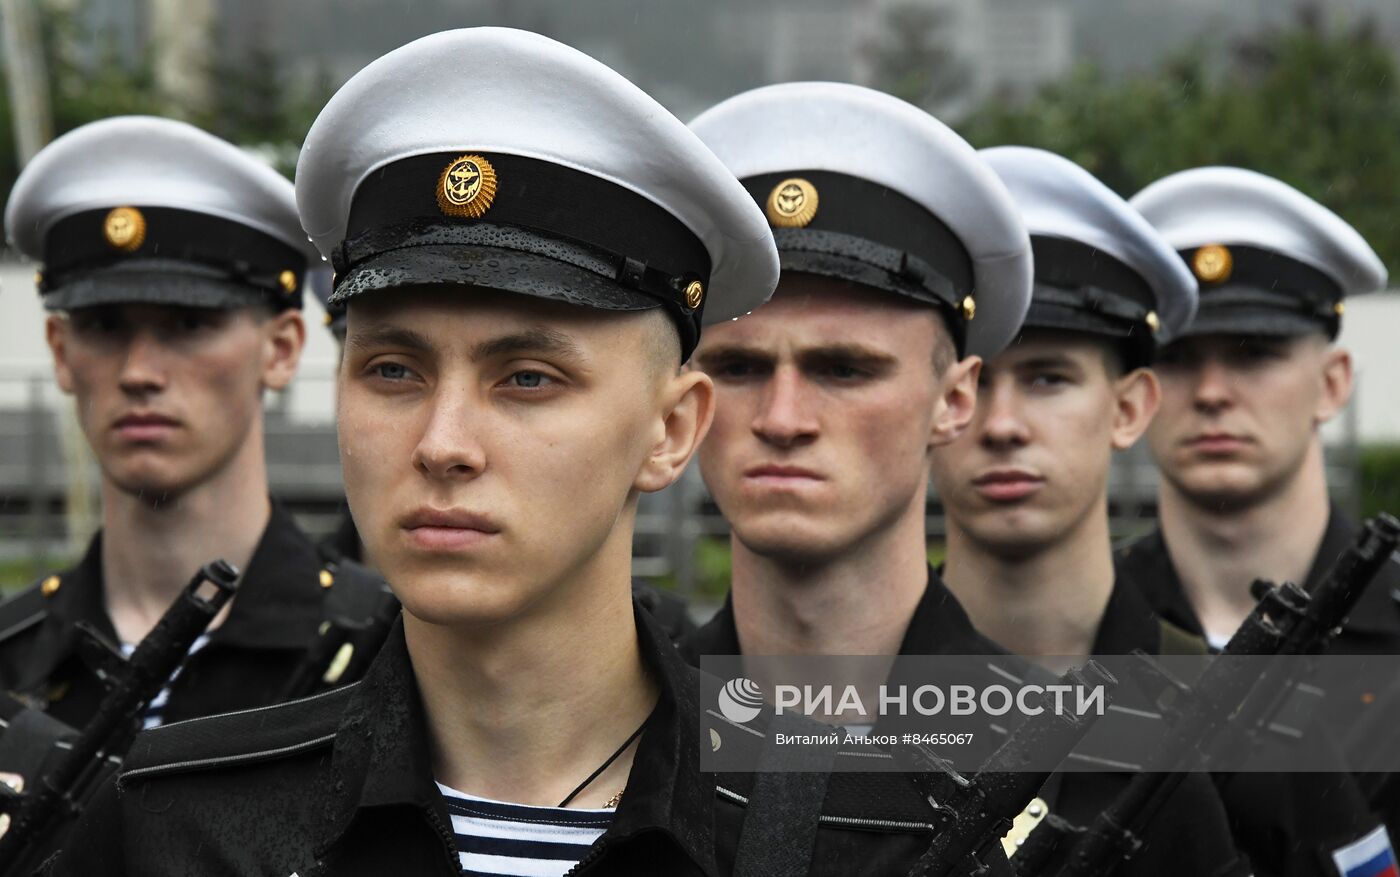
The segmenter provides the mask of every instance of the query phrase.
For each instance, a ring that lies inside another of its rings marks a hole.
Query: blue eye
[[[538,372],[522,371],[512,374],[511,379],[512,383],[518,387],[531,389],[540,387],[547,378]]]

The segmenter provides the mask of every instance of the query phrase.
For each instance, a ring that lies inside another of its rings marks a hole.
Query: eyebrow
[[[351,332],[345,341],[348,347],[363,349],[378,347],[396,347],[420,353],[429,352],[433,346],[427,337],[411,329],[390,325],[384,325],[371,328],[362,332]]]
[[[864,363],[875,364],[895,363],[898,359],[889,353],[857,343],[832,342],[798,349],[796,357],[799,362],[825,361],[840,359],[856,360]],[[771,350],[755,345],[730,344],[714,347],[697,355],[697,360],[703,365],[707,362],[720,362],[728,359],[745,358],[772,361],[775,357]]]
[[[567,334],[544,327],[535,327],[529,329],[485,340],[475,345],[471,351],[471,357],[475,360],[527,354],[543,355],[577,361],[584,360],[584,353]]]
[[[490,338],[473,345],[468,355],[473,361],[509,356],[534,355],[580,363],[586,359],[583,351],[567,334],[545,327],[535,327]],[[400,326],[383,325],[352,333],[346,339],[346,347],[362,350],[390,347],[420,354],[430,354],[440,346],[420,332]]]
[[[1071,357],[1060,354],[1043,354],[1015,363],[1012,368],[1018,370],[1028,370],[1050,368],[1077,368],[1079,364]]]

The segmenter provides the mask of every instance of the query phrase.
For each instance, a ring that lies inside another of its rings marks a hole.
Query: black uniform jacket
[[[1317,868],[1316,873],[1333,873],[1327,851],[1360,836],[1373,827],[1378,816],[1386,822],[1393,837],[1400,835],[1400,782],[1394,774],[1375,772],[1356,775],[1354,783],[1343,782],[1340,774],[1236,775],[1221,787],[1237,831],[1262,873],[1309,873],[1305,867]],[[1317,680],[1330,692],[1320,728],[1309,730],[1312,749],[1335,757],[1339,770],[1366,764],[1372,753],[1386,752],[1382,763],[1388,764],[1398,737],[1392,718],[1400,714],[1400,688],[1380,693],[1355,690],[1348,680],[1330,676]],[[1182,628],[1200,635],[1203,627],[1188,600],[1159,528],[1119,549],[1115,559],[1121,574],[1135,584],[1155,611]],[[1400,655],[1400,563],[1392,559],[1364,594],[1328,650],[1331,654]],[[1315,585],[1352,541],[1360,528],[1333,504],[1324,536],[1305,583]],[[1279,857],[1262,858],[1267,850],[1282,850]]]
[[[900,647],[900,655],[972,655],[1005,654],[1004,650],[976,631],[965,611],[934,569],[930,566],[928,583],[911,619]],[[693,634],[682,639],[679,645],[681,653],[691,663],[697,666],[701,655],[740,655],[741,651],[731,598],[727,598],[714,616]]]
[[[1120,573],[1140,589],[1155,612],[1178,627],[1199,635],[1203,633],[1201,624],[1185,593],[1160,529],[1153,529],[1150,533],[1124,545],[1116,552],[1116,563]],[[1400,560],[1393,558],[1363,595],[1328,651],[1334,654],[1400,654]],[[1322,541],[1311,565],[1305,585],[1312,586],[1320,580],[1359,532],[1359,526],[1333,504]]]
[[[287,513],[274,502],[269,522],[243,575],[226,621],[210,634],[209,644],[191,656],[175,681],[163,717],[166,722],[269,704],[278,698],[290,674],[314,639],[323,617],[322,604],[330,591],[322,585],[324,567],[315,548]],[[104,606],[99,532],[77,566],[48,579],[0,605],[0,687],[48,703],[47,712],[70,725],[79,728],[92,717],[105,689],[79,654],[77,623],[88,622],[115,650],[118,638]]]
[[[1237,873],[1236,857],[1221,801],[1204,775],[1190,776],[1163,807],[1147,834],[1142,851],[1115,875],[1220,875]],[[1004,655],[1006,651],[976,631],[968,615],[936,571],[930,566],[927,586],[902,640],[900,655]],[[1081,826],[1089,823],[1132,777],[1125,773],[1067,773],[1054,775],[1041,793],[1055,813]],[[1158,649],[1159,625],[1143,601],[1129,590],[1118,588],[1099,633],[1098,645],[1125,653],[1140,645]],[[696,634],[681,643],[681,652],[696,663],[701,655],[740,654],[732,604],[729,600]]]
[[[84,839],[61,853],[49,872],[62,875],[267,875],[453,875],[460,874],[447,809],[433,782],[424,713],[400,623],[361,682],[325,694],[268,708],[168,725],[139,735],[117,783],[102,791],[72,836]],[[752,775],[706,775],[699,768],[703,708],[718,701],[719,682],[686,666],[653,618],[636,610],[641,650],[662,691],[639,744],[628,783],[611,825],[572,874],[685,876],[730,875],[752,788]],[[928,807],[903,776],[831,774],[809,870],[816,875],[903,875],[928,847],[933,835]]]

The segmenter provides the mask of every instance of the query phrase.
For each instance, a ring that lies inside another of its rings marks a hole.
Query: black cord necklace
[[[623,754],[642,733],[646,725],[646,720],[630,735],[624,743],[557,805],[558,808],[563,808],[588,786],[603,772]]]

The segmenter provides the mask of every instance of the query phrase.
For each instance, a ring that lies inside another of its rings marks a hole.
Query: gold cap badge
[[[126,252],[133,252],[140,248],[146,237],[146,222],[142,213],[136,208],[123,206],[112,209],[104,219],[103,229],[106,242],[116,249]]]
[[[278,281],[285,292],[289,294],[294,292],[297,287],[297,275],[291,270],[284,270],[279,274]]]
[[[491,163],[479,155],[465,155],[456,159],[445,168],[439,179],[437,189],[437,200],[440,210],[447,216],[478,218],[489,209],[497,190],[497,177]]]
[[[1192,260],[1192,268],[1199,280],[1209,283],[1219,283],[1229,278],[1233,267],[1232,253],[1226,246],[1213,244],[1204,246],[1196,250]]]
[[[975,299],[971,296],[966,296],[961,303],[961,310],[964,320],[971,321],[975,318],[976,308]]]
[[[692,309],[698,308],[703,300],[704,294],[704,287],[700,280],[693,280],[685,287],[685,298],[687,306]]]
[[[819,202],[817,190],[809,181],[799,178],[789,178],[777,184],[770,193],[766,207],[766,215],[771,225],[780,228],[801,228],[809,224],[817,213]]]

